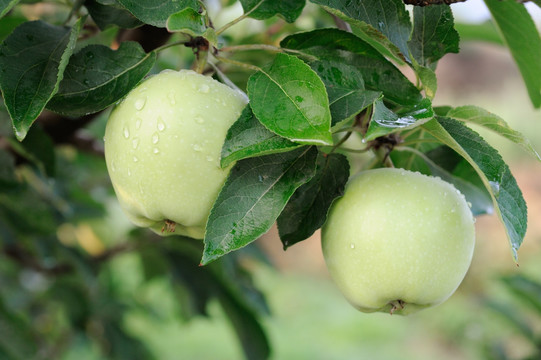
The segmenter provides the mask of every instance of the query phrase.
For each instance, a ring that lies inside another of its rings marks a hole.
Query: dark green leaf
[[[228,131],[221,153],[221,166],[226,167],[232,163],[240,159],[265,155],[275,153],[289,151],[302,145],[290,141],[273,133],[263,126],[252,113],[251,107],[248,104],[239,118],[231,127]]]
[[[284,18],[287,22],[292,23],[299,17],[305,5],[306,0],[240,0],[245,13],[250,12],[249,16],[256,19],[263,20],[271,17],[275,15],[278,15]]]
[[[311,180],[297,189],[278,218],[277,221],[280,238],[283,244],[284,249],[311,236],[313,233],[323,225],[326,219],[328,210],[332,203],[337,197],[342,196],[345,186],[350,174],[349,169],[349,163],[346,157],[340,154],[335,154],[324,155],[320,154],[318,158],[316,173]]]
[[[20,0],[0,0],[0,18],[7,14],[19,1]]]
[[[339,0],[312,0],[310,1],[322,6],[328,11],[351,24],[357,34],[365,40],[376,46],[385,55],[391,55],[397,59],[409,59],[409,53],[407,44],[411,33],[411,25],[409,13],[406,11],[404,3],[400,0],[383,0],[361,1]]]
[[[329,99],[332,122],[331,125],[333,127],[338,124],[351,119],[357,115],[363,110],[381,97],[381,92],[372,91],[364,89],[364,82],[362,75],[358,69],[350,65],[340,62],[329,60],[314,61],[310,64],[312,68],[322,80],[326,87]]]
[[[498,27],[514,58],[525,82],[531,101],[536,108],[541,107],[541,60],[541,38],[535,24],[530,15],[523,5],[518,3],[514,0],[485,0],[485,3],[489,9],[495,22]]]
[[[32,334],[32,328],[23,318],[15,314],[2,303],[0,303],[0,346],[10,358],[5,360],[14,360],[33,359],[38,350],[36,346],[37,343]]]
[[[411,39],[408,43],[409,48],[414,59],[422,66],[428,66],[436,62],[447,53],[458,53],[459,49],[459,36],[457,32],[454,28],[454,23],[451,8],[447,5],[433,5],[435,6],[415,7],[414,12],[414,27]]]
[[[272,64],[251,76],[248,81],[247,89],[253,112],[262,124],[273,132],[292,141],[305,144],[328,145],[332,144],[332,138],[330,129],[331,121],[328,98],[324,84],[314,71],[307,65],[296,57],[283,54],[278,54]]]
[[[35,165],[47,176],[51,177],[55,177],[55,157],[54,144],[50,137],[41,129],[38,127],[33,127],[28,133],[24,140],[20,143],[13,139],[11,145],[15,152]]]
[[[12,119],[17,138],[23,140],[32,124],[58,89],[58,85],[62,79],[64,70],[73,51],[78,34],[84,21],[80,19],[73,28],[53,26],[41,21],[35,21],[24,23],[18,27],[14,31],[0,46],[0,85],[6,106]]]
[[[197,0],[176,0],[178,1],[164,0],[141,1],[135,0],[117,0],[123,6],[137,18],[143,22],[158,27],[165,27],[167,20],[171,15],[189,7],[195,10],[199,10],[199,5]]]
[[[139,83],[152,67],[157,55],[153,52],[147,54],[137,42],[122,42],[120,46],[116,51],[102,45],[90,45],[84,48],[72,57],[65,71],[63,80],[57,93],[47,105],[48,109],[60,113],[73,116],[79,116],[99,111],[107,107],[120,99]]]
[[[518,131],[514,130],[500,117],[484,109],[474,106],[463,106],[451,109],[446,114],[446,116],[459,120],[473,123],[481,126],[493,131],[522,147],[523,149],[536,158],[541,161],[541,157],[533,147],[528,139]]]
[[[110,26],[115,25],[120,27],[129,29],[137,27],[143,24],[143,23],[133,16],[130,12],[115,3],[108,5],[104,5],[95,0],[85,0],[84,6],[86,7],[91,17],[101,30],[103,30]]]
[[[403,130],[417,126],[431,119],[434,115],[432,110],[431,103],[428,99],[423,99],[421,102],[412,108],[398,114],[387,108],[381,99],[375,102],[373,113],[368,129],[365,135],[365,140],[368,141],[373,140],[378,137],[390,134],[399,130]]]
[[[3,149],[0,149],[0,191],[3,191],[5,187],[11,187],[17,184],[17,179],[15,175],[15,160],[12,155],[7,151]]]
[[[441,117],[423,124],[423,128],[440,141],[453,149],[468,161],[474,168],[482,179],[493,200],[499,216],[506,229],[514,259],[517,260],[517,251],[522,243],[527,228],[527,209],[522,193],[509,169],[497,151],[493,148],[475,132],[458,121],[453,119]]]
[[[347,64],[356,68],[362,75],[366,89],[383,92],[386,100],[405,105],[412,105],[418,103],[421,99],[421,95],[418,89],[391,63],[382,56],[370,45],[353,34],[336,29],[319,29],[313,31],[295,34],[287,37],[280,43],[282,47],[301,51],[322,60],[330,60]]]
[[[312,178],[315,172],[317,151],[314,147],[305,147],[288,152],[247,159],[239,161],[232,170],[221,191],[210,214],[207,224],[205,238],[205,249],[201,263],[206,264],[230,252],[245,246],[252,242],[269,230],[297,188]]]

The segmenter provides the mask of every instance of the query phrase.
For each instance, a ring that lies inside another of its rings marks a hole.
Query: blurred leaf
[[[522,275],[516,275],[512,276],[503,277],[502,281],[511,292],[516,296],[525,304],[529,306],[534,310],[541,316],[541,283],[528,278]]]
[[[317,151],[314,147],[310,146],[288,152],[241,160],[232,169],[212,209],[208,219],[204,243],[205,248],[201,262],[204,265],[230,252],[245,246],[252,242],[269,230],[296,189],[314,176],[317,156]]]
[[[253,157],[288,151],[303,145],[301,145],[279,136],[264,127],[258,119],[254,116],[250,106],[247,104],[238,120],[229,128],[221,153],[221,166],[225,167],[238,160]]]
[[[133,336],[126,331],[120,321],[108,321],[102,322],[103,332],[103,340],[105,340],[107,346],[104,350],[107,359],[118,360],[151,360],[156,359],[143,342]]]
[[[0,19],[0,41],[3,41],[6,37],[12,33],[14,29],[23,23],[27,21],[27,20],[24,16],[20,15],[10,14],[10,16],[7,16]]]
[[[403,62],[403,59],[409,59],[409,52],[407,44],[411,33],[411,26],[409,13],[406,11],[404,3],[400,0],[373,0],[369,2],[363,1],[337,0],[311,0],[311,2],[323,6],[325,10],[339,17],[352,25],[356,34],[375,47],[385,55],[389,55],[399,62]]]
[[[114,103],[123,97],[145,77],[155,63],[156,53],[152,52],[147,54],[137,42],[122,42],[116,51],[102,45],[90,45],[82,49],[72,57],[64,73],[64,77],[57,93],[47,104],[48,109],[65,115],[80,116],[100,111]]]
[[[517,131],[512,129],[502,118],[482,108],[475,106],[460,106],[462,107],[451,108],[446,114],[446,116],[459,120],[473,123],[493,131],[522,147],[527,152],[541,162],[541,158],[528,139],[524,135]]]
[[[535,336],[534,331],[527,321],[526,321],[517,307],[502,302],[488,299],[484,303],[491,309],[496,312],[506,320],[510,324],[513,326],[524,336],[531,342],[535,344],[536,340]]]
[[[175,1],[167,0],[140,1],[136,0],[117,0],[122,5],[137,18],[143,22],[158,27],[165,27],[167,20],[171,15],[189,7],[195,10],[198,10],[200,6],[197,0],[179,0]]]
[[[55,161],[56,161],[53,141],[51,139],[41,128],[34,126],[30,130],[24,140],[20,143],[15,140],[11,141],[11,145],[17,154],[21,156],[37,166],[43,174],[49,177],[55,177]]]
[[[305,5],[306,0],[240,0],[245,13],[252,11],[249,15],[251,17],[259,20],[263,20],[271,17],[275,15],[279,15],[284,18],[287,22],[292,23],[299,17]],[[255,10],[251,10],[255,8]]]
[[[513,0],[485,0],[485,3],[490,10],[491,14],[514,58],[525,82],[531,101],[536,108],[541,107],[541,60],[541,38],[534,22],[522,3],[520,4]]]
[[[283,54],[278,54],[271,65],[267,66],[251,76],[248,81],[247,89],[253,112],[265,127],[275,133],[292,141],[305,144],[329,145],[333,142],[330,130],[331,119],[327,95],[324,84],[311,68],[296,57]]]
[[[278,218],[277,221],[280,238],[283,244],[284,249],[310,237],[313,233],[323,225],[327,217],[328,210],[332,203],[337,197],[342,196],[345,186],[350,174],[349,169],[349,163],[346,157],[340,154],[333,153],[333,154],[324,155],[320,154],[318,158],[316,173],[312,179],[297,189]]]
[[[329,99],[331,116],[332,119],[331,128],[342,122],[350,120],[381,97],[381,92],[372,91],[364,89],[364,81],[362,75],[357,68],[342,62],[323,60],[310,63],[312,68],[322,80],[326,87]]]
[[[80,19],[72,28],[54,26],[38,20],[24,23],[15,29],[13,33],[4,40],[0,47],[0,85],[6,106],[12,119],[17,138],[23,140],[32,124],[44,108],[48,101],[58,89],[58,85],[62,79],[64,70],[72,53],[79,32],[85,19]]]
[[[493,148],[475,132],[458,121],[448,118],[439,117],[422,125],[424,129],[440,141],[453,149],[468,161],[475,169],[483,180],[485,186],[490,193],[500,218],[505,227],[510,244],[513,257],[517,261],[517,251],[522,243],[527,228],[527,209],[522,193],[508,167],[497,151]]]
[[[20,317],[9,311],[4,304],[0,301],[0,347],[8,357],[6,360],[19,360],[33,359],[37,352],[36,341],[33,337],[32,333],[32,329],[29,324]]]
[[[0,18],[6,15],[19,1],[20,0],[0,0]]]
[[[434,115],[432,110],[431,103],[428,99],[423,99],[419,104],[398,114],[386,107],[382,100],[379,100],[375,102],[373,113],[364,139],[367,141],[373,140],[378,137],[390,134],[399,130],[403,130],[417,126],[431,119]]]
[[[17,184],[17,179],[15,175],[15,161],[12,155],[7,151],[3,149],[0,149],[0,192],[6,187],[11,187]]]
[[[320,29],[312,31],[299,33],[286,37],[281,43],[281,47],[298,50],[322,60],[329,60],[350,65],[354,67],[361,73],[366,89],[376,91],[381,91],[387,100],[403,105],[412,105],[418,103],[421,99],[421,95],[418,89],[391,63],[382,56],[370,45],[353,34],[337,29]]]
[[[494,22],[490,21],[485,22],[480,24],[455,23],[455,28],[458,32],[462,42],[467,41],[481,41],[495,44],[500,45],[505,45],[495,26]]]
[[[93,0],[85,0],[84,5],[87,9],[91,17],[101,30],[103,30],[110,26],[115,25],[124,28],[131,29],[143,25],[143,23],[136,18],[128,11],[114,2],[108,5],[101,4],[99,1]]]
[[[425,67],[435,63],[447,53],[458,53],[459,49],[459,36],[457,32],[454,28],[454,23],[451,8],[447,5],[435,5],[437,6],[414,7],[414,25],[411,39],[408,43],[409,48],[414,59],[421,65]]]

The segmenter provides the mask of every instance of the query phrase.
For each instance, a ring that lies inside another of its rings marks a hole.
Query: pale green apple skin
[[[461,283],[471,263],[475,240],[474,218],[464,196],[452,185],[440,179],[401,169],[386,169],[366,170],[350,180],[343,196],[332,205],[326,222],[322,229],[322,250],[330,275],[349,302],[357,309],[364,312],[383,312],[406,315],[440,304],[451,296]]]
[[[246,103],[245,97],[240,93],[213,79],[188,70],[175,71],[167,70],[150,77],[130,92],[126,98],[113,110],[107,123],[105,134],[105,158],[110,178],[121,207],[133,223],[142,227],[149,227],[157,233],[165,235],[174,233],[195,238],[203,238],[207,219],[212,206],[231,168],[220,168],[220,155],[227,131],[239,116]],[[175,222],[174,231],[166,226],[166,220]]]

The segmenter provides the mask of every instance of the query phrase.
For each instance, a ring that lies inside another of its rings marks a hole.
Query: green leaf
[[[323,225],[327,217],[328,210],[334,200],[342,195],[350,174],[349,168],[349,163],[346,157],[340,154],[333,153],[333,154],[324,155],[320,154],[318,158],[316,173],[312,179],[297,189],[278,218],[277,221],[280,238],[283,244],[284,249],[311,236],[313,233]]]
[[[2,301],[0,304],[0,347],[9,357],[8,359],[18,360],[35,358],[35,356],[38,351],[31,327],[19,314],[15,314],[12,310],[7,308]]]
[[[370,45],[353,34],[337,29],[320,29],[308,32],[299,33],[286,37],[281,43],[282,47],[301,51],[322,60],[328,60],[347,64],[356,68],[362,75],[366,90],[381,91],[387,100],[403,105],[412,105],[418,103],[421,99],[421,95],[418,89],[406,78],[402,72],[380,54]]]
[[[13,33],[4,40],[0,47],[0,85],[6,106],[12,119],[16,135],[19,140],[23,140],[32,124],[58,89],[58,85],[62,79],[64,70],[73,51],[78,34],[85,20],[81,19],[71,28],[54,26],[38,20],[24,23],[15,29]]]
[[[432,69],[415,64],[414,67],[417,74],[421,82],[424,91],[427,98],[431,100],[433,99],[436,93],[438,85],[437,82],[437,78],[435,73]]]
[[[490,43],[498,45],[505,45],[495,25],[492,21],[487,21],[480,24],[474,24],[456,23],[454,28],[458,31],[461,41],[481,41]]]
[[[541,107],[541,38],[537,28],[530,15],[523,5],[513,0],[485,0],[485,3],[489,9],[493,18],[503,37],[521,73],[526,85],[531,101],[536,108]]]
[[[365,136],[365,141],[371,141],[378,137],[390,134],[399,130],[403,130],[418,126],[423,123],[429,120],[434,116],[430,101],[424,98],[421,102],[412,108],[398,114],[386,107],[382,100],[379,100],[375,102],[374,108],[371,120]]]
[[[25,138],[21,143],[12,138],[10,144],[14,151],[20,156],[26,159],[32,163],[45,175],[51,177],[55,177],[56,164],[55,166],[56,158],[54,148],[54,144],[50,137],[39,127],[32,127]]]
[[[254,241],[269,230],[297,188],[312,178],[315,172],[317,153],[316,148],[310,146],[288,152],[241,160],[234,166],[219,195],[211,211],[207,224],[204,243],[205,247],[201,264],[206,264],[230,252],[245,246]]]
[[[366,90],[364,87],[364,81],[362,75],[358,69],[342,62],[323,60],[310,63],[312,68],[322,80],[326,87],[329,99],[331,116],[332,120],[331,125],[333,127],[340,123],[350,120],[382,96],[381,92]]]
[[[176,0],[178,1],[164,0],[141,1],[135,0],[117,0],[123,6],[137,18],[143,22],[158,27],[165,27],[168,18],[173,14],[180,12],[180,11],[189,7],[195,10],[199,10],[199,4],[197,0]]]
[[[513,325],[515,329],[527,339],[533,343],[537,341],[534,329],[533,329],[528,320],[525,316],[518,311],[520,309],[515,306],[492,299],[489,298],[484,302],[486,306],[496,312],[506,320],[509,324]]]
[[[147,54],[137,42],[122,42],[116,51],[102,45],[90,45],[82,49],[72,57],[64,73],[64,77],[56,94],[47,105],[48,109],[65,115],[78,116],[89,114],[102,110],[119,100],[141,81],[154,64],[157,55],[153,52]]]
[[[400,0],[383,0],[361,1],[339,0],[310,0],[314,3],[323,6],[326,10],[351,24],[355,33],[363,39],[373,45],[385,55],[390,55],[396,60],[403,62],[403,59],[409,59],[409,53],[407,44],[410,37],[411,29],[410,14],[406,11],[404,3]]]
[[[447,112],[446,116],[459,120],[469,122],[483,127],[490,130],[515,143],[523,148],[527,152],[541,162],[541,158],[528,139],[524,135],[517,131],[512,129],[502,118],[486,110],[479,107],[469,105],[471,106],[463,106],[451,109]]]
[[[249,16],[256,19],[261,20],[267,19],[273,16],[278,15],[285,19],[287,22],[292,23],[299,17],[305,5],[306,0],[240,0],[245,13],[250,12]]]
[[[241,159],[259,156],[288,151],[303,146],[279,136],[265,128],[253,114],[251,107],[247,105],[238,120],[229,128],[221,153],[221,167],[224,168],[228,166],[232,163]]]
[[[4,149],[0,149],[0,190],[2,190],[6,187],[11,187],[17,184],[17,179],[15,175],[15,160],[12,154]]]
[[[143,23],[133,16],[129,11],[115,3],[108,5],[104,5],[95,0],[85,0],[84,5],[97,26],[102,30],[115,25],[124,28],[131,29],[143,25]]]
[[[458,53],[459,49],[459,36],[457,32],[454,28],[454,23],[451,8],[447,5],[434,5],[436,6],[415,7],[414,12],[414,25],[411,39],[407,44],[413,57],[419,64],[425,67],[435,63],[447,53]]]
[[[522,193],[509,169],[497,151],[493,148],[475,132],[459,121],[449,118],[441,117],[423,124],[423,129],[443,143],[450,147],[467,160],[474,168],[482,179],[493,200],[499,216],[505,228],[510,244],[513,257],[517,261],[517,251],[522,243],[527,228],[527,208]]]
[[[6,15],[19,1],[20,0],[0,0],[0,18]]]
[[[182,32],[188,34],[192,36],[200,36],[206,31],[205,17],[195,10],[191,8],[186,8],[179,12],[173,14],[167,19],[166,26],[168,31],[173,32]]]
[[[304,144],[329,145],[333,142],[330,129],[331,121],[328,98],[324,84],[314,71],[307,65],[296,57],[278,53],[273,63],[254,74],[248,80],[247,89],[253,112],[263,125],[273,132],[292,141]]]

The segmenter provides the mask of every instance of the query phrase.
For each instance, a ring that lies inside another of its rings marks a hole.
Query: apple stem
[[[176,227],[176,223],[174,221],[167,219],[164,222],[164,224],[161,230],[162,233],[167,232],[167,233],[171,233],[175,232]]]
[[[404,301],[399,299],[400,300],[395,300],[388,303],[392,306],[390,310],[390,314],[392,315],[395,311],[404,309],[404,308],[406,304]]]

